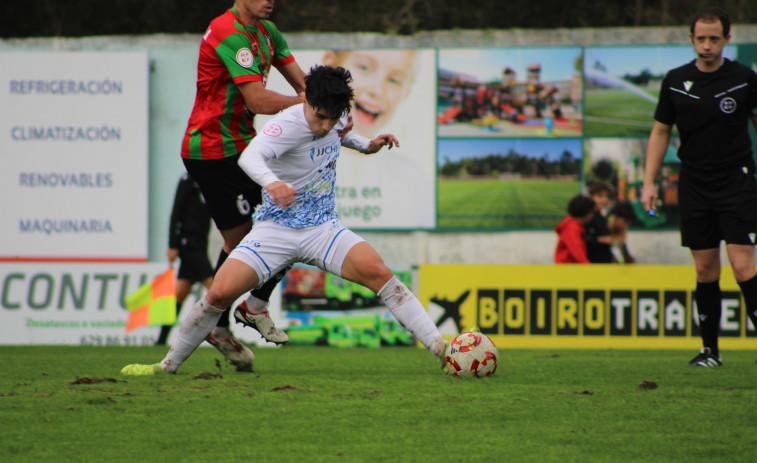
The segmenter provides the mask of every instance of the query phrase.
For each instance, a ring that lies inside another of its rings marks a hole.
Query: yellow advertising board
[[[694,300],[695,274],[692,266],[592,265],[421,265],[419,297],[447,339],[476,325],[501,348],[701,348],[698,322]],[[723,297],[720,342],[720,348],[743,349],[757,349],[757,334],[746,316],[740,291],[730,271],[725,268],[720,283]]]

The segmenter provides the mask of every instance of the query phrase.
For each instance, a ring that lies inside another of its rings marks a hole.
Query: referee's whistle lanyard
[[[270,65],[267,60],[266,55],[262,50],[262,46],[256,34],[254,35],[250,33],[238,13],[234,9],[230,9],[235,15],[242,28],[243,33],[250,39],[253,57],[259,53],[263,66],[262,66],[264,75],[261,76],[263,80],[264,86],[267,82],[267,77],[270,70]],[[264,36],[271,60],[273,60],[274,49],[267,30],[263,24],[262,21],[258,20],[258,29]]]

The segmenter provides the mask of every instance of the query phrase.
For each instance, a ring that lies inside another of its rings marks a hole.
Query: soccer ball
[[[449,344],[445,356],[445,361],[449,374],[459,377],[469,376],[482,377],[493,375],[496,370],[498,362],[498,352],[496,347],[489,337],[479,332],[465,332],[454,338]]]

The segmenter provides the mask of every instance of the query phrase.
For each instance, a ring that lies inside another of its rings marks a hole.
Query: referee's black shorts
[[[751,164],[722,170],[711,170],[707,172],[693,171],[682,166],[679,179],[678,198],[681,214],[681,245],[694,250],[714,249],[719,247],[721,241],[731,244],[754,245],[757,235],[757,181],[755,177],[754,166]]]
[[[207,247],[198,248],[196,247],[186,248],[182,247],[179,251],[180,264],[178,269],[177,278],[188,280],[193,283],[196,282],[201,282],[213,276],[214,270],[210,262],[207,252]]]
[[[211,217],[219,230],[227,230],[243,224],[251,219],[252,212],[261,201],[261,187],[257,184],[238,166],[239,155],[229,157],[216,160],[209,160],[183,159],[186,170],[199,186],[207,204]]]

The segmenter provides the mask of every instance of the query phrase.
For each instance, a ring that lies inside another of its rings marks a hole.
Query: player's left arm
[[[365,152],[367,154],[372,154],[377,152],[383,148],[384,146],[388,146],[388,149],[392,149],[394,146],[399,147],[399,142],[395,136],[391,134],[381,134],[371,140]]]

